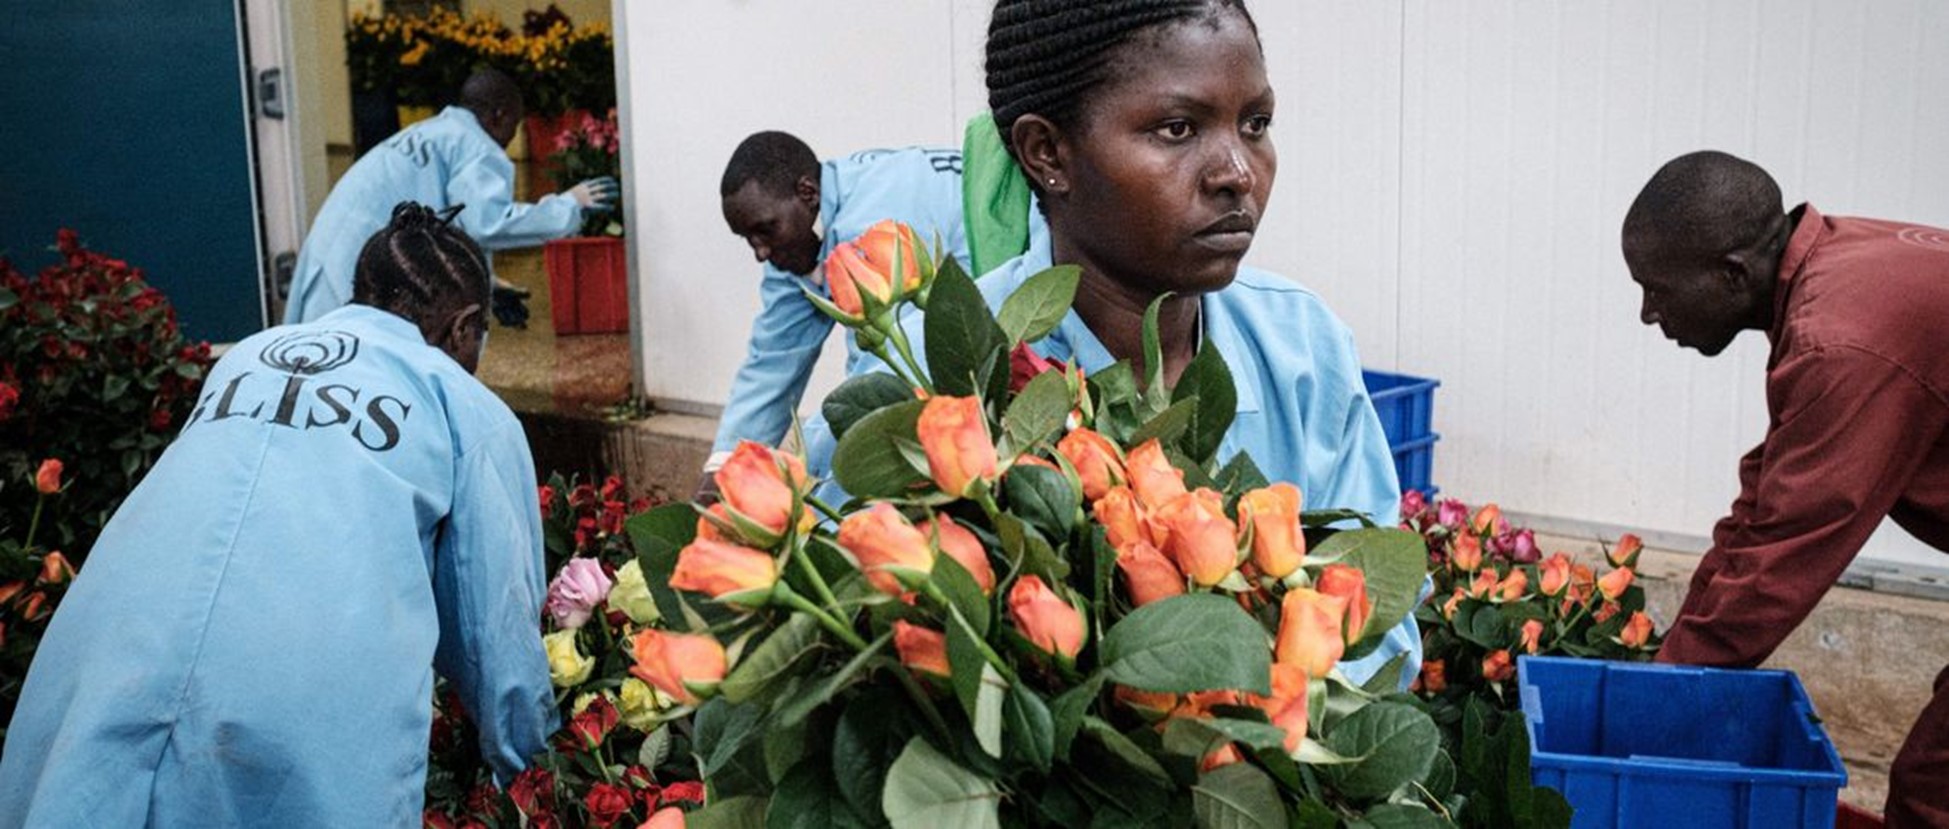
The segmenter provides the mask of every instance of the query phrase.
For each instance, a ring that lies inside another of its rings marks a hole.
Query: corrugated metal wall
[[[1607,526],[1701,538],[1736,493],[1735,460],[1763,434],[1765,341],[1755,332],[1712,361],[1678,349],[1637,321],[1638,296],[1617,253],[1617,225],[1639,186],[1665,159],[1712,146],[1751,158],[1775,173],[1790,202],[1808,198],[1825,210],[1949,225],[1949,37],[1949,4],[1907,0],[1824,3],[1802,0],[1512,2],[1508,0],[1291,0],[1254,4],[1280,105],[1275,126],[1282,170],[1253,262],[1316,288],[1354,328],[1369,366],[1438,377],[1436,482],[1462,498],[1494,500],[1560,528]],[[736,4],[679,2],[628,12],[638,192],[651,201],[641,242],[649,393],[716,406],[728,389],[756,303],[756,269],[719,217],[713,184],[732,145],[748,131],[775,126],[799,132],[827,155],[867,146],[958,140],[960,122],[985,105],[979,54],[990,2],[971,0],[919,5],[895,0],[847,3],[843,15],[775,0]],[[1933,553],[1896,531],[1876,538],[1875,554],[1939,565]]]

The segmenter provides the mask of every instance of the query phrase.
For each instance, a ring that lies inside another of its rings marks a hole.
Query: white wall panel
[[[1311,0],[1254,4],[1279,105],[1274,128],[1282,167],[1252,263],[1311,285],[1353,326],[1367,365],[1438,377],[1436,482],[1461,498],[1490,499],[1559,527],[1604,525],[1701,538],[1736,493],[1736,459],[1764,434],[1764,337],[1749,333],[1717,360],[1680,350],[1637,321],[1639,297],[1618,254],[1618,225],[1635,192],[1663,160],[1697,148],[1719,148],[1753,159],[1775,173],[1790,203],[1809,198],[1826,211],[1949,224],[1949,50],[1949,4],[1910,0],[1822,3],[1815,0],[1579,0]],[[790,128],[827,156],[873,145],[959,141],[962,120],[985,107],[981,54],[990,1],[794,3],[788,1],[618,3],[633,18],[629,49],[647,391],[711,407],[722,402],[756,306],[756,269],[719,217],[714,184],[736,140],[757,128]],[[1898,531],[1870,545],[1878,555],[1940,564]]]

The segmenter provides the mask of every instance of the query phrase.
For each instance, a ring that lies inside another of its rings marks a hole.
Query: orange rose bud
[[[37,584],[60,584],[65,583],[73,579],[76,571],[60,551],[53,551],[43,558],[41,570],[37,580]]]
[[[1199,770],[1201,774],[1206,773],[1221,767],[1242,761],[1243,757],[1237,749],[1235,744],[1227,742],[1205,755],[1200,762]]]
[[[1283,579],[1303,565],[1306,549],[1305,539],[1301,530],[1299,517],[1302,501],[1301,491],[1290,483],[1280,482],[1264,488],[1246,492],[1240,498],[1238,504],[1240,530],[1251,528],[1251,560],[1261,573],[1275,579]]]
[[[1347,600],[1343,597],[1324,594],[1309,588],[1296,588],[1289,591],[1282,600],[1280,624],[1275,643],[1275,662],[1296,665],[1309,676],[1325,676],[1344,654],[1345,644],[1342,632],[1347,610]]]
[[[1026,453],[1017,457],[1014,462],[1014,466],[1036,466],[1060,472],[1061,468],[1058,464],[1036,455]]]
[[[1597,581],[1597,587],[1606,600],[1616,601],[1631,585],[1635,577],[1634,571],[1627,567],[1621,567],[1612,571]]]
[[[1628,647],[1636,649],[1645,647],[1649,640],[1654,628],[1651,618],[1642,611],[1634,611],[1627,621],[1620,635],[1620,642]]]
[[[22,617],[28,621],[38,621],[52,613],[52,608],[46,606],[46,593],[36,590],[28,595],[21,611]]]
[[[687,705],[695,705],[703,701],[699,693],[711,694],[728,669],[726,652],[720,643],[710,635],[682,634],[647,628],[631,638],[631,649],[636,664],[629,669],[632,674]]]
[[[1544,561],[1539,569],[1541,577],[1540,592],[1549,597],[1557,597],[1569,586],[1571,574],[1572,561],[1568,555],[1558,551]]]
[[[1107,540],[1114,549],[1121,550],[1138,541],[1150,541],[1150,535],[1147,529],[1148,517],[1145,510],[1137,503],[1131,490],[1126,485],[1113,488],[1094,503],[1092,510],[1095,518],[1105,529]]]
[[[647,819],[638,829],[686,829],[686,816],[682,808],[677,806],[670,806],[658,810]]]
[[[1440,693],[1446,689],[1445,672],[1445,661],[1440,659],[1432,659],[1424,662],[1420,677],[1421,690],[1427,693],[1434,694]]]
[[[49,458],[42,461],[37,470],[35,477],[37,491],[43,495],[50,495],[58,493],[61,488],[61,478],[64,466],[62,461],[53,458]]]
[[[1178,706],[1178,696],[1172,693],[1147,691],[1116,684],[1113,691],[1113,698],[1131,709],[1148,722],[1155,722],[1170,714]]]
[[[769,553],[721,541],[699,538],[681,550],[669,583],[672,588],[704,593],[718,600],[755,608],[765,604],[778,578],[776,562]]]
[[[1519,568],[1515,568],[1501,581],[1497,588],[1497,594],[1502,601],[1511,602],[1521,600],[1527,592],[1528,582],[1527,572]]]
[[[912,577],[924,577],[931,572],[934,554],[927,535],[912,525],[896,508],[880,501],[867,510],[848,515],[841,523],[837,539],[839,545],[853,555],[870,582],[882,592],[897,596],[907,591],[893,571],[904,570]]]
[[[948,658],[945,634],[909,623],[903,620],[896,620],[893,625],[893,638],[898,657],[902,664],[915,671],[945,678],[952,674]]]
[[[1592,620],[1599,624],[1606,622],[1621,612],[1621,605],[1613,601],[1604,601],[1596,612],[1592,614]]]
[[[1500,582],[1496,572],[1493,568],[1485,568],[1477,572],[1468,589],[1469,595],[1475,598],[1488,599],[1495,594]]]
[[[1175,499],[1187,491],[1183,481],[1183,472],[1175,468],[1165,456],[1158,440],[1152,439],[1127,453],[1125,467],[1131,487],[1140,503],[1147,507],[1154,509]]]
[[[1036,575],[1024,575],[1012,587],[1008,599],[1010,617],[1017,630],[1038,649],[1072,660],[1082,647],[1085,636],[1085,625],[1081,613],[1054,592]]]
[[[1187,577],[1200,586],[1212,586],[1223,580],[1237,568],[1238,554],[1234,525],[1222,510],[1222,496],[1186,492],[1157,508],[1152,517],[1153,525],[1163,527],[1167,536],[1162,550]]]
[[[700,513],[697,524],[695,538],[719,541],[734,541],[719,526],[731,524],[731,520],[726,510],[724,503],[720,501],[709,506],[705,511],[710,517]],[[715,518],[715,522],[710,519]]]
[[[1086,428],[1076,428],[1059,440],[1056,449],[1077,469],[1085,498],[1093,502],[1101,498],[1114,487],[1124,483],[1126,473],[1115,446],[1097,432]]]
[[[0,585],[0,603],[4,603],[12,599],[25,590],[27,586],[27,582],[23,580],[17,580]]]
[[[1116,564],[1122,573],[1133,604],[1140,606],[1186,592],[1185,577],[1172,562],[1147,541],[1141,539],[1119,549]]]
[[[1270,697],[1253,697],[1252,704],[1266,713],[1271,724],[1282,728],[1286,733],[1283,745],[1288,752],[1296,751],[1308,732],[1308,675],[1297,665],[1286,663],[1275,663],[1271,669],[1271,683],[1272,693]]]
[[[854,241],[863,259],[877,271],[885,276],[890,286],[898,276],[901,294],[918,289],[924,279],[919,259],[922,246],[913,229],[908,225],[888,219],[878,222],[871,226]]]
[[[1449,562],[1454,568],[1463,572],[1472,573],[1481,568],[1483,555],[1480,538],[1472,533],[1459,533],[1453,539]]]
[[[1484,506],[1477,511],[1470,520],[1470,527],[1477,535],[1494,534],[1501,516],[1499,507],[1492,503]]]
[[[993,482],[997,476],[998,459],[979,400],[974,397],[935,396],[925,403],[917,425],[918,438],[927,457],[931,478],[943,492],[956,496],[965,496],[973,483],[978,480]]]
[[[1521,629],[1521,646],[1527,654],[1535,654],[1539,651],[1541,637],[1544,630],[1544,623],[1536,618],[1525,621]]]
[[[1442,612],[1444,619],[1452,619],[1458,608],[1460,603],[1467,597],[1466,591],[1460,587],[1456,587],[1450,599],[1443,604]]]
[[[1613,547],[1607,551],[1607,560],[1615,568],[1634,568],[1642,548],[1642,541],[1634,534],[1627,533],[1621,536]]]
[[[824,267],[828,288],[834,305],[844,312],[855,322],[863,319],[866,314],[862,295],[871,295],[884,305],[892,300],[893,288],[889,278],[875,263],[868,261],[866,252],[853,242],[840,242],[828,256]]]
[[[774,450],[752,441],[742,441],[714,476],[729,516],[734,519],[741,518],[775,538],[750,539],[768,544],[787,530],[795,506],[810,486],[802,460],[792,454]]]
[[[934,538],[938,530],[938,551],[945,553],[971,574],[985,596],[993,594],[996,584],[996,578],[989,558],[981,542],[974,533],[956,522],[949,516],[941,515],[938,520],[925,520],[915,527],[923,534]]]
[[[1590,568],[1583,565],[1572,565],[1568,596],[1571,601],[1579,603],[1588,601],[1595,591],[1596,580],[1594,574]]]
[[[1515,667],[1510,654],[1507,650],[1499,649],[1487,655],[1482,661],[1481,667],[1484,678],[1492,682],[1498,682],[1506,680],[1515,674]]]
[[[1364,573],[1359,569],[1343,564],[1334,564],[1324,567],[1315,583],[1315,589],[1324,594],[1347,600],[1345,640],[1349,646],[1361,639],[1372,613],[1373,603],[1367,595]]]

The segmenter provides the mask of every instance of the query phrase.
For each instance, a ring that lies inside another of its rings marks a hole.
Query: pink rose
[[[612,579],[603,572],[600,564],[593,558],[573,558],[564,566],[549,586],[546,610],[561,629],[577,629],[588,621],[594,608],[604,602],[613,584]]]
[[[1444,499],[1438,505],[1437,517],[1438,523],[1452,530],[1460,530],[1470,518],[1467,506],[1461,501],[1453,499]]]

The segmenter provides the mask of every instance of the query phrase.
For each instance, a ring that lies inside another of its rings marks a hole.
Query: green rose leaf
[[[821,650],[821,630],[816,620],[805,614],[793,614],[754,649],[744,656],[722,682],[719,691],[731,703],[745,703],[758,699],[781,677],[791,674],[800,661]]]
[[[1048,707],[1034,691],[1018,683],[1009,687],[1004,704],[1004,731],[1009,757],[1023,763],[1039,772],[1045,773],[1051,768],[1054,752],[1054,727],[1052,715]]]
[[[1091,704],[1100,692],[1104,681],[1100,672],[1057,697],[1051,711],[1053,726],[1052,734],[1055,758],[1068,760],[1070,746],[1079,730]]]
[[[762,748],[765,721],[764,710],[756,705],[735,705],[721,698],[709,700],[697,710],[693,720],[693,748],[699,759],[699,770],[712,787],[713,798],[769,794],[770,778],[765,766]]]
[[[839,442],[832,460],[833,472],[840,486],[855,497],[900,497],[929,479],[910,462],[899,443],[916,441],[916,424],[924,402],[917,400],[910,401],[883,408],[860,419]]]
[[[719,800],[715,795],[709,805],[685,815],[685,829],[748,829],[766,824],[766,814],[768,810],[768,798],[761,796],[734,796]]]
[[[1440,732],[1425,712],[1403,703],[1375,702],[1362,707],[1337,724],[1322,740],[1328,748],[1344,756],[1361,758],[1358,762],[1346,765],[1321,767],[1320,771],[1347,797],[1366,800],[1380,799],[1405,784],[1426,778],[1440,745]]]
[[[1230,370],[1216,347],[1207,347],[1199,350],[1180,376],[1177,386],[1172,391],[1173,404],[1194,399],[1198,401],[1187,428],[1178,442],[1184,452],[1201,466],[1214,457],[1225,434],[1237,414],[1237,396]]]
[[[1011,451],[1024,453],[1062,428],[1072,405],[1067,384],[1061,372],[1047,371],[1032,378],[1017,395],[1002,419],[1003,434]]]
[[[832,737],[832,773],[837,786],[856,814],[878,816],[882,809],[882,795],[888,768],[914,734],[906,718],[888,713],[902,711],[904,695],[896,689],[883,688],[867,691],[851,701],[840,716]]]
[[[886,775],[882,806],[885,815],[895,829],[933,829],[937,827],[960,827],[966,829],[1000,829],[999,804],[1002,794],[993,782],[976,775],[917,737],[909,741]]]
[[[842,439],[847,432],[864,417],[885,407],[914,400],[915,392],[894,375],[881,372],[870,372],[849,378],[843,382],[826,397],[821,406],[821,412],[826,420],[835,439]]]
[[[1043,467],[1026,465],[1014,467],[1003,479],[1003,492],[1010,509],[1048,538],[1068,539],[1081,503],[1081,493],[1071,486],[1061,472]]]
[[[1046,269],[1030,277],[1004,300],[997,315],[997,321],[1009,344],[1039,341],[1056,327],[1070,310],[1080,278],[1081,269],[1071,264]]]
[[[991,623],[990,600],[982,594],[980,585],[969,571],[951,556],[944,553],[936,556],[932,568],[930,578],[946,597],[950,606],[962,615],[976,637],[985,636]]]
[[[1214,478],[1217,488],[1229,495],[1235,495],[1269,486],[1270,482],[1248,454],[1241,452],[1232,457],[1218,472]]]
[[[1231,600],[1215,594],[1185,594],[1141,606],[1111,627],[1104,637],[1100,653],[1108,680],[1143,690],[1178,693],[1218,689],[1237,689],[1262,694],[1270,693],[1270,654],[1264,629]]]
[[[930,290],[928,307],[923,319],[925,359],[937,391],[942,395],[967,396],[976,394],[982,367],[998,351],[1005,353],[1008,342],[974,282],[957,268],[942,268]]]
[[[781,779],[769,802],[764,823],[766,829],[826,829],[830,827],[855,827],[869,825],[856,815],[837,787],[830,764],[822,757],[813,757],[802,761],[792,767]]]
[[[1166,446],[1174,445],[1190,426],[1199,409],[1199,400],[1195,398],[1185,398],[1174,403],[1137,428],[1123,444],[1134,448],[1154,438]]]
[[[828,702],[842,690],[855,681],[869,664],[874,656],[887,646],[893,635],[889,632],[881,636],[834,673],[820,680],[818,684],[805,692],[780,700],[775,707],[774,717],[780,726],[787,727],[795,725],[804,720],[814,710]]]
[[[1358,659],[1374,651],[1381,643],[1385,633],[1407,616],[1419,602],[1420,594],[1426,575],[1426,543],[1415,533],[1398,529],[1363,529],[1336,532],[1314,549],[1319,556],[1333,556],[1361,570],[1365,577],[1367,594],[1374,606],[1362,639],[1346,649],[1344,660]]]
[[[1378,829],[1453,829],[1454,824],[1422,806],[1402,803],[1388,803],[1372,807],[1365,812],[1363,825]]]
[[[1248,763],[1231,763],[1202,776],[1193,788],[1193,807],[1198,827],[1205,829],[1284,829],[1288,824],[1287,813],[1274,781],[1262,771]]]
[[[641,571],[660,616],[671,623],[686,619],[686,604],[675,590],[668,586],[679,551],[695,539],[697,512],[687,503],[671,503],[631,517],[625,521],[625,529],[636,551]]]

